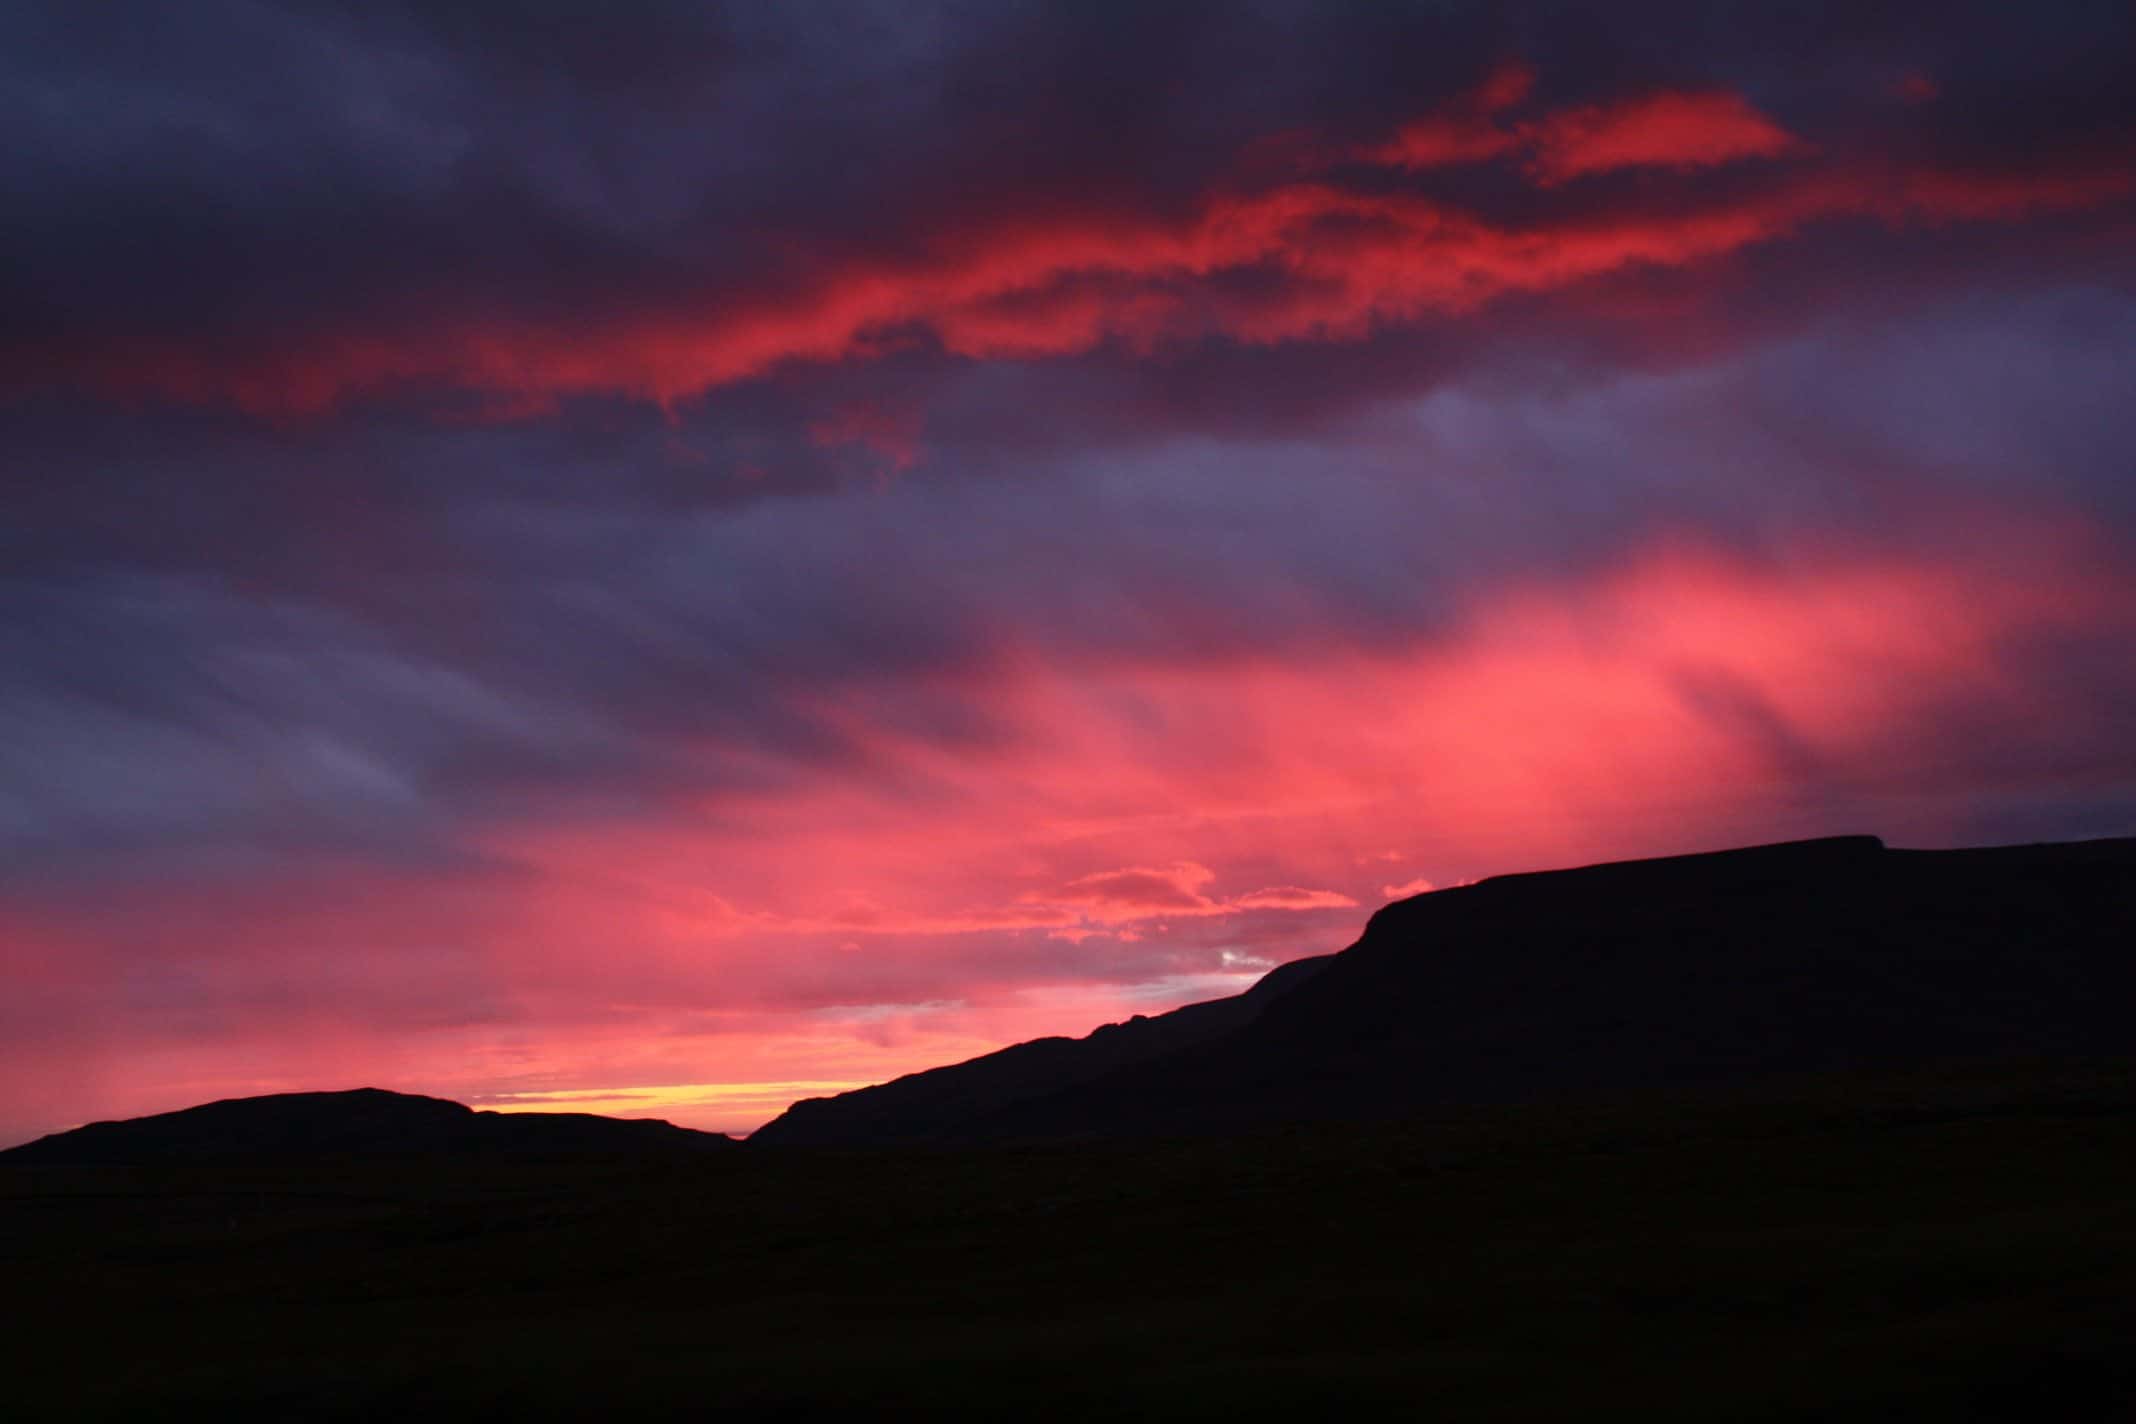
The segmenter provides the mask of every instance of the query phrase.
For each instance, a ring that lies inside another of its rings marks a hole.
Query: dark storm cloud
[[[17,890],[119,857],[132,870],[161,859],[200,872],[226,861],[247,875],[275,859],[331,850],[412,862],[451,860],[439,800],[499,779],[525,782],[568,760],[582,774],[617,759],[583,712],[508,696],[466,671],[410,657],[364,626],[329,609],[247,599],[193,579],[108,575],[5,586],[10,618],[0,638],[9,672],[0,694],[0,861]]]

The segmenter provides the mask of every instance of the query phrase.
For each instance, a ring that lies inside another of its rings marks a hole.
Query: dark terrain
[[[801,1101],[753,1140],[796,1145],[1049,1140],[1235,1130],[1341,1118],[1397,1117],[1450,1104],[1534,1101],[1599,1090],[1683,1087],[1797,1073],[2136,1054],[2136,839],[1935,852],[1889,850],[1873,837],[1850,837],[1497,878],[1399,901],[1375,913],[1358,942],[1337,955],[1282,966],[1242,996],[1104,1029],[1082,1040],[1048,1039],[829,1099]]]
[[[1481,1111],[1219,1138],[1024,1149],[755,1151],[523,1161],[350,1158],[252,1165],[0,1169],[0,1270],[9,1306],[0,1359],[9,1418],[32,1419],[303,1419],[1330,1418],[1395,1412],[1460,1420],[2098,1421],[2136,1416],[2136,1064],[1829,1082],[1777,1086],[1765,1097]]]
[[[448,1100],[367,1088],[338,1092],[291,1093],[221,1101],[144,1118],[94,1123],[0,1152],[0,1164],[122,1165],[174,1161],[202,1162],[319,1156],[515,1156],[597,1153],[693,1153],[736,1148],[734,1139],[649,1119],[619,1119],[576,1113],[501,1113],[475,1110]]]
[[[242,1100],[56,1136],[0,1156],[0,1401],[20,1419],[1335,1418],[1396,1413],[1460,1420],[2136,1421],[2136,1055],[2129,1019],[2133,842],[1916,854],[1849,840],[1497,880],[1389,906],[1350,951],[1280,969],[1247,995],[1069,1040],[1041,1041],[796,1112],[873,1145],[780,1145],[572,1115],[529,1119],[372,1091]]]

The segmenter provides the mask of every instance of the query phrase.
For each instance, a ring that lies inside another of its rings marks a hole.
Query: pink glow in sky
[[[1737,14],[1723,27],[1654,7],[944,7],[870,9],[851,33],[775,6],[589,9],[569,35],[387,7],[143,7],[100,27],[0,21],[1,269],[0,470],[0,1140],[243,1093],[374,1084],[514,1108],[583,1107],[745,1132],[802,1097],[1244,988],[1275,962],[1343,947],[1384,900],[1511,870],[1838,832],[1933,846],[2136,831],[2136,72],[2136,19],[2078,5],[1918,7],[1907,21]]]
[[[352,866],[207,893],[176,888],[12,927],[9,970],[65,1015],[5,1049],[10,1083],[49,1081],[105,1114],[323,1081],[377,1078],[488,1103],[648,1110],[723,1130],[747,1130],[792,1099],[1244,987],[1272,962],[1341,946],[1389,892],[1503,871],[1821,829],[1835,798],[1923,841],[1962,830],[1972,738],[1985,728],[2017,755],[2047,755],[2071,707],[2025,672],[2024,649],[2112,622],[2136,639],[2136,587],[2079,540],[2034,529],[1989,572],[1850,556],[1748,560],[1685,541],[1662,542],[1587,579],[1497,588],[1428,641],[1200,658],[1044,657],[1008,642],[954,673],[849,688],[818,713],[857,742],[856,759],[834,772],[764,765],[761,790],[605,816],[595,809],[498,819],[467,835],[479,870],[401,875]],[[983,734],[944,743],[926,708],[982,708]],[[753,753],[709,740],[686,753],[716,764]],[[1964,708],[1963,731],[1923,734]],[[114,983],[141,1000],[112,1010]]]

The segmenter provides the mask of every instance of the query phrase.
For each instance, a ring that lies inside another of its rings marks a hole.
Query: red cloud
[[[1197,862],[1183,861],[1164,866],[1127,868],[1077,877],[1055,892],[1026,897],[1038,903],[1075,907],[1084,918],[1102,925],[1149,918],[1222,916],[1250,910],[1312,911],[1355,907],[1358,902],[1339,892],[1291,886],[1268,887],[1222,901],[1205,894],[1205,888],[1215,877],[1213,871]]]
[[[2021,171],[1930,169],[1901,175],[1895,185],[1903,196],[1891,205],[1934,220],[2005,220],[2043,212],[2077,210],[2099,205],[2128,194],[2136,184],[2136,155],[2116,155],[2093,161],[2073,162],[2057,168],[2031,168]]]
[[[1471,106],[1487,113],[1494,113],[1520,105],[1531,95],[1536,79],[1535,71],[1524,63],[1514,61],[1499,65],[1472,93],[1470,99]]]
[[[1916,104],[1932,102],[1940,97],[1941,89],[1934,77],[1924,71],[1914,70],[1903,75],[1893,84],[1893,93],[1906,102]]]
[[[282,332],[240,359],[200,349],[81,353],[52,362],[75,377],[196,400],[230,400],[257,412],[319,411],[349,394],[407,383],[445,383],[494,396],[497,410],[562,394],[621,390],[668,402],[764,374],[784,362],[863,360],[919,339],[971,358],[1061,356],[1113,342],[1134,351],[1214,335],[1251,343],[1356,340],[1382,327],[1475,310],[1509,294],[1563,290],[1628,267],[1689,265],[1781,238],[1819,219],[1988,221],[2112,202],[2136,187],[2136,169],[2122,153],[2035,161],[2025,173],[1975,173],[1816,155],[1734,93],[1665,92],[1504,125],[1499,114],[1526,96],[1525,71],[1509,70],[1353,159],[1409,170],[1451,162],[1505,161],[1556,199],[1508,219],[1419,191],[1387,190],[1385,175],[1327,166],[1317,180],[1216,188],[1167,211],[1088,207],[962,217],[916,239],[900,256],[851,260],[780,287],[589,320],[540,322],[494,314],[450,314],[412,331]],[[1669,181],[1725,162],[1795,157],[1720,191],[1687,183],[1634,209],[1555,189],[1567,179],[1638,167]],[[895,466],[915,451],[916,430],[882,418],[840,416],[816,427],[818,441],[868,444]]]
[[[1369,162],[1411,169],[1421,169],[1488,160],[1509,152],[1519,143],[1516,134],[1494,123],[1494,116],[1525,101],[1532,89],[1536,75],[1525,65],[1509,64],[1495,71],[1480,86],[1440,111],[1405,124],[1389,142],[1366,149],[1359,157]]]
[[[1315,910],[1355,907],[1358,902],[1352,898],[1334,891],[1310,889],[1296,886],[1277,886],[1262,889],[1237,897],[1230,905],[1239,909]]]
[[[918,410],[893,408],[871,401],[843,407],[809,427],[808,434],[813,444],[829,448],[858,445],[881,459],[884,475],[901,473],[918,461],[923,420]]]
[[[1780,157],[1799,151],[1802,145],[1739,96],[1728,92],[1663,92],[1611,104],[1592,106],[1559,113],[1524,129],[1523,136],[1533,149],[1532,170],[1545,182],[1638,167],[1697,169],[1746,159]]]
[[[1490,160],[1512,151],[1519,142],[1515,135],[1479,116],[1430,116],[1405,125],[1392,140],[1368,150],[1365,156],[1372,162],[1410,169],[1423,169]]]
[[[1164,867],[1137,867],[1082,876],[1042,899],[1082,907],[1092,918],[1103,920],[1140,918],[1161,914],[1196,915],[1222,913],[1223,907],[1200,892],[1215,874],[1205,866],[1191,862],[1180,862]]]

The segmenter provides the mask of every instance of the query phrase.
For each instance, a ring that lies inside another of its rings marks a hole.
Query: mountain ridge
[[[959,1096],[1030,1044],[796,1107],[755,1134],[765,1144],[833,1146],[1076,1139],[1127,1134],[1219,1131],[1325,1119],[1397,1115],[1449,1104],[1518,1101],[1589,1091],[1692,1085],[1863,1067],[2074,1057],[2136,1050],[2126,1008],[2136,1000],[2136,838],[1930,851],[1892,850],[1875,836],[1842,836],[1505,875],[1396,901],[1373,913],[1358,941],[1271,989],[1283,966],[1237,999],[1190,1006],[1213,1031],[1112,1064],[1086,1050],[1105,1030],[1051,1051],[1071,1069],[1051,1084],[995,1082],[979,1110],[958,1115]]]
[[[129,1165],[156,1162],[335,1156],[512,1156],[695,1153],[737,1147],[733,1139],[653,1119],[621,1119],[574,1113],[507,1113],[475,1109],[451,1100],[374,1088],[273,1094],[219,1100],[165,1113],[90,1123],[0,1151],[0,1165]]]
[[[810,1143],[818,1138],[818,1121],[835,1118],[831,1132],[842,1135],[858,1117],[877,1123],[876,1143],[921,1140],[976,1113],[997,1109],[1037,1092],[1055,1090],[1206,1041],[1244,1024],[1272,997],[1304,982],[1334,956],[1317,954],[1279,964],[1238,995],[1192,1003],[1165,1013],[1101,1025],[1079,1038],[1046,1035],[960,1062],[920,1071],[839,1095],[799,1100],[747,1140],[759,1143]]]
[[[1888,848],[1875,836],[1845,836],[1502,875],[1385,904],[1346,949],[1280,964],[1242,993],[1063,1037],[1042,1038],[831,1097],[800,1100],[748,1140],[764,1148],[984,1144],[1226,1132],[1313,1121],[1401,1116],[1423,1110],[1860,1069],[2066,1060],[2136,1054],[2136,838],[1927,851]],[[739,1143],[658,1120],[479,1110],[449,1100],[366,1088],[228,1099],[146,1117],[89,1124],[0,1151],[0,1163],[90,1164],[346,1155],[583,1155],[721,1151]]]

